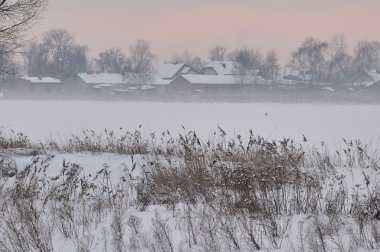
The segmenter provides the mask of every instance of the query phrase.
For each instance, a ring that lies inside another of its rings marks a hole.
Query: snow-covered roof
[[[370,83],[365,84],[365,87],[370,87],[375,86],[380,84],[380,80],[376,80],[378,81],[374,81]]]
[[[367,71],[367,75],[372,79],[375,81],[379,81],[380,79],[380,73],[379,73],[375,70],[369,70],[371,71]]]
[[[227,75],[182,75],[182,77],[191,83],[196,84],[234,84],[239,83],[239,78],[235,77],[237,76]]]
[[[367,71],[367,74],[373,81],[368,82],[363,85],[369,87],[372,86],[374,84],[379,82],[380,80],[380,74],[375,70],[370,70],[372,71]]]
[[[32,83],[61,83],[61,80],[55,78],[49,77],[22,77],[20,78],[28,81]]]
[[[163,64],[160,64],[156,66],[156,68],[155,73],[162,79],[171,79],[186,65],[184,64],[172,64],[167,63]]]
[[[77,76],[83,80],[86,84],[123,84],[124,82],[123,76],[121,74],[107,73],[91,74],[83,73],[79,73]]]
[[[326,87],[322,87],[322,90],[332,92],[336,91],[334,89],[328,86],[324,86]]]
[[[215,61],[206,65],[204,68],[213,68],[219,76],[220,75],[231,75],[235,74],[238,63],[233,61]]]
[[[186,68],[185,66],[181,72],[181,74],[186,74],[192,69],[190,67],[186,66]]]

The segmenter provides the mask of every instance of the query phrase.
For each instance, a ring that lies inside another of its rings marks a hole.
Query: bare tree
[[[63,77],[67,77],[74,76],[79,73],[82,72],[86,72],[88,68],[88,62],[87,53],[88,49],[87,46],[77,45],[75,44],[70,47],[68,51],[67,57],[66,59],[68,63],[65,68],[63,73]]]
[[[102,72],[115,73],[121,73],[121,74],[127,71],[129,67],[126,55],[122,52],[120,48],[110,48],[112,49],[108,49],[103,52],[99,53],[99,56],[97,60],[96,58],[96,63],[98,70]]]
[[[51,58],[51,62],[54,76],[66,75],[66,69],[69,64],[68,60],[70,48],[74,43],[74,39],[72,35],[65,30],[61,29],[54,29],[47,32],[43,35],[43,44],[48,48],[49,54]]]
[[[237,49],[229,55],[229,59],[233,61],[237,62],[247,69],[248,70],[256,70],[261,69],[263,60],[263,56],[261,51],[260,50],[256,50],[250,49],[246,47],[242,47],[244,48]]]
[[[237,49],[229,55],[229,59],[236,62],[234,72],[238,77],[240,83],[250,83],[255,81],[255,70],[260,70],[262,67],[263,56],[260,50],[255,51],[246,47],[242,47],[244,48]]]
[[[277,53],[273,50],[271,51],[270,51],[266,54],[265,61],[263,67],[264,77],[271,80],[273,84],[279,75],[280,71],[280,67],[278,58]]]
[[[306,74],[310,74],[310,81],[318,81],[324,78],[325,63],[326,63],[325,57],[326,51],[328,44],[324,42],[321,42],[317,39],[311,37],[307,37],[298,49],[292,55],[292,59],[289,65],[294,71],[298,71],[303,77],[306,81]]]
[[[0,81],[4,80],[8,80],[17,77],[15,76],[19,73],[20,69],[14,58],[12,54],[0,54]],[[1,49],[1,44],[0,47]]]
[[[27,49],[25,53],[25,62],[28,70],[28,74],[32,76],[49,76],[61,78],[64,78],[76,75],[78,73],[87,71],[88,64],[87,53],[87,46],[84,46],[76,44],[73,35],[62,29],[54,29],[47,32],[43,35],[43,41],[40,43],[32,43]]]
[[[227,50],[227,48],[223,46],[217,46],[213,48],[212,48],[209,53],[209,57],[210,61],[224,61],[226,56]]]
[[[45,44],[39,44],[35,42],[33,42],[25,49],[24,56],[25,64],[27,69],[26,70],[29,76],[41,76],[48,72],[48,60],[49,54],[48,49],[43,45]]]
[[[0,44],[1,42],[0,54],[8,53],[13,52],[22,45],[22,40],[23,36],[27,30],[31,27],[36,19],[39,15],[44,9],[47,3],[47,0],[0,0]]]
[[[187,51],[186,51],[181,54],[174,55],[169,62],[175,64],[183,63],[184,64],[188,65],[197,69],[202,69],[204,64],[204,63],[200,57],[196,56],[191,53]]]
[[[351,58],[348,54],[347,49],[347,43],[344,34],[336,34],[329,40],[327,52],[328,56],[327,63],[328,61],[328,78],[330,82],[344,81],[348,79],[348,72],[351,64]]]
[[[151,83],[153,77],[151,73],[154,66],[154,62],[156,57],[151,51],[151,47],[149,41],[139,39],[134,45],[130,46],[130,56],[129,58],[131,66],[131,73],[127,76],[128,80],[127,81],[133,84],[138,84],[141,90],[143,84]]]
[[[306,75],[310,69],[308,63],[308,59],[307,55],[299,53],[293,52],[292,55],[291,61],[289,62],[288,67],[293,71],[295,71],[302,76],[304,81],[306,80]]]
[[[355,48],[354,59],[354,63],[356,67],[363,71],[367,70],[376,69],[380,69],[380,42],[375,41],[371,42],[367,41],[359,41]]]

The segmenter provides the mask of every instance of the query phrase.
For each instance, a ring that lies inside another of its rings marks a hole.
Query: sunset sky
[[[359,40],[363,39],[380,41],[380,0],[190,0],[50,0],[49,7],[34,29],[34,37],[38,38],[41,33],[52,28],[63,28],[73,32],[78,43],[85,44],[89,46],[91,56],[95,56],[98,52],[114,46],[121,47],[127,54],[129,45],[139,38],[150,40],[154,52],[162,62],[175,54],[186,50],[207,59],[209,49],[216,45],[223,45],[231,50],[237,47],[246,46],[254,48],[260,48],[264,51],[275,49],[283,61],[288,59],[290,51],[295,49],[306,36],[313,36],[326,40],[336,33],[344,33],[351,47]]]

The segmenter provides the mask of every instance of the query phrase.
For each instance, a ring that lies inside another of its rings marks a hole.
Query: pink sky
[[[73,32],[78,43],[88,45],[92,56],[103,50],[114,46],[121,47],[127,54],[129,45],[139,38],[150,40],[154,53],[159,56],[160,61],[167,59],[176,53],[180,53],[186,50],[207,59],[209,49],[216,45],[223,45],[231,50],[237,47],[246,46],[254,48],[260,48],[264,51],[275,49],[279,54],[283,61],[287,60],[291,51],[295,49],[306,36],[313,36],[326,40],[336,33],[344,33],[352,47],[360,39],[375,40],[380,41],[380,0],[195,0],[189,1],[177,0],[50,0],[49,7],[34,30],[35,38],[48,29],[60,27]]]

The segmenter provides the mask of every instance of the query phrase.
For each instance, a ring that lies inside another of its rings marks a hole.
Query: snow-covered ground
[[[317,143],[324,141],[328,143],[333,147],[337,144],[342,142],[342,138],[351,139],[358,139],[366,143],[373,142],[376,146],[380,141],[380,106],[376,105],[284,104],[198,103],[117,102],[81,101],[12,101],[2,100],[0,104],[0,127],[21,131],[34,140],[43,140],[47,138],[64,139],[72,133],[77,133],[84,129],[92,129],[96,131],[101,131],[105,129],[114,130],[121,128],[134,131],[141,123],[145,132],[161,132],[168,129],[173,133],[183,132],[182,124],[189,130],[194,130],[202,137],[207,137],[220,126],[228,133],[247,134],[250,128],[255,134],[268,138],[277,138],[290,137],[296,140],[301,140],[304,134],[310,142]]]
[[[304,134],[309,140],[303,146],[306,152],[314,151],[310,143],[327,142],[331,156],[314,156],[316,167],[309,167],[321,184],[321,214],[306,214],[280,215],[272,219],[260,218],[254,219],[250,214],[230,217],[216,214],[205,204],[149,205],[144,211],[135,201],[137,188],[145,183],[149,171],[143,168],[158,161],[163,166],[171,158],[170,164],[175,163],[179,157],[154,157],[149,154],[134,155],[105,153],[62,153],[52,150],[40,156],[22,155],[24,150],[4,150],[3,156],[13,160],[19,172],[31,166],[35,171],[46,166],[39,182],[44,189],[53,195],[66,192],[62,189],[71,182],[61,169],[69,163],[78,165],[79,169],[76,186],[96,185],[103,194],[95,188],[92,192],[95,196],[73,206],[73,219],[67,220],[65,214],[51,217],[46,209],[36,204],[42,211],[42,230],[51,225],[51,238],[54,251],[80,251],[81,247],[94,251],[116,251],[117,238],[121,236],[122,248],[134,251],[221,251],[254,251],[253,245],[247,235],[251,232],[264,251],[322,251],[320,246],[326,243],[329,251],[365,251],[364,248],[380,248],[380,243],[375,239],[380,231],[380,222],[370,216],[364,227],[365,236],[361,237],[355,217],[362,213],[372,216],[378,208],[377,196],[380,179],[378,152],[380,140],[380,105],[248,104],[230,103],[180,103],[57,101],[4,101],[0,102],[0,128],[22,132],[34,141],[52,139],[63,142],[72,134],[81,133],[82,129],[92,129],[96,131],[117,130],[121,127],[125,130],[135,130],[142,124],[142,131],[146,133],[170,130],[173,135],[186,131],[195,130],[204,140],[220,127],[230,134],[248,135],[249,130],[268,139],[290,137],[302,143]],[[107,168],[111,185],[115,190],[105,191],[126,196],[119,203],[126,206],[121,211],[116,203],[104,203],[104,190],[109,190],[109,182],[98,183],[97,176],[103,168]],[[348,211],[355,194],[363,198],[355,202],[367,207],[365,199],[369,196],[375,203],[373,210],[357,208],[358,214]],[[356,144],[339,147],[343,139],[360,139],[362,143],[372,143],[368,153],[372,159],[366,159],[367,151],[362,152]],[[338,210],[338,218],[333,214],[327,218],[327,210],[322,206],[328,202],[340,202],[343,198],[346,209]],[[338,162],[334,157],[353,157],[354,165],[350,167]],[[52,214],[61,209],[52,207],[60,202],[49,199]],[[99,201],[103,209],[97,213],[91,206]],[[314,235],[321,227],[325,233],[321,236]],[[357,168],[361,156],[366,163]],[[0,235],[8,234],[7,229],[0,229]],[[14,178],[1,180],[11,184]],[[335,169],[324,168],[330,166],[330,159]],[[121,234],[116,228],[121,224]],[[11,221],[13,215],[5,215]],[[237,245],[233,241],[236,237]]]

